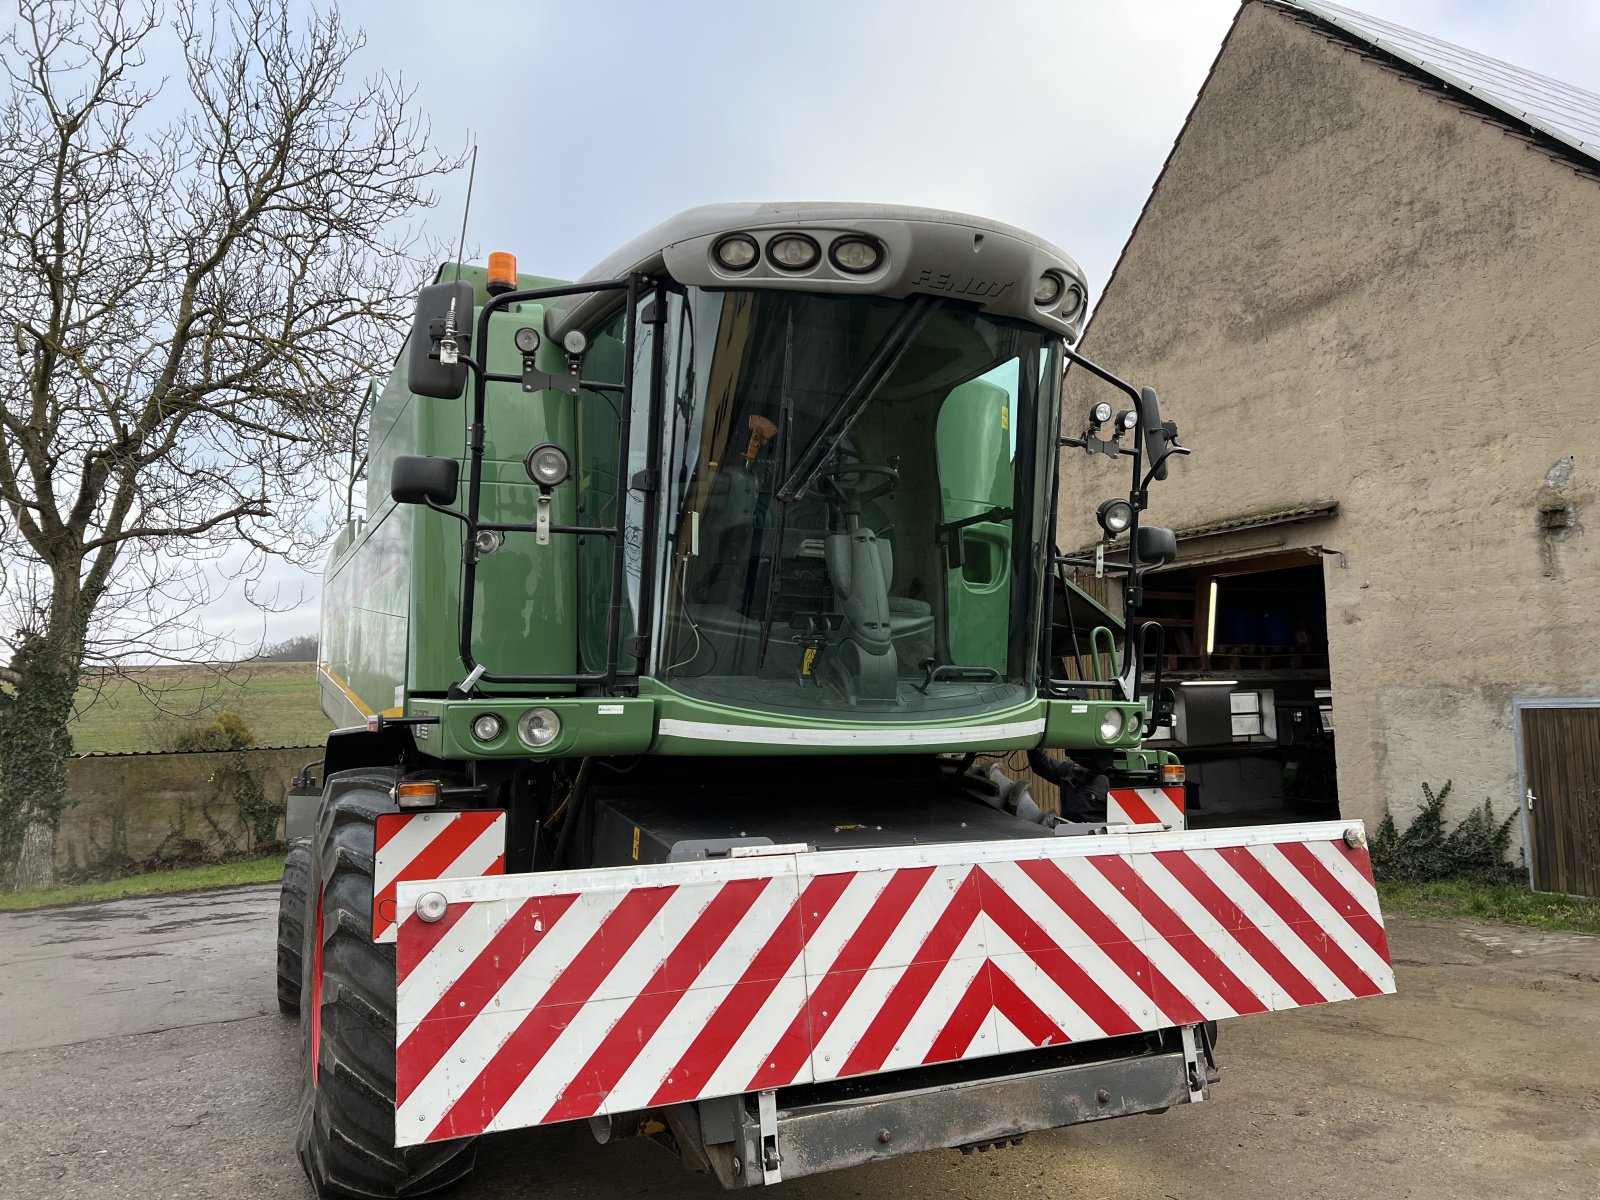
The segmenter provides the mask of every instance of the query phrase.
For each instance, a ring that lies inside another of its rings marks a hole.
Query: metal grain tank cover
[[[1080,301],[1071,316],[1062,316],[1060,302],[1043,307],[1034,302],[1034,287],[1045,272],[1056,272],[1087,296],[1083,270],[1062,250],[1021,229],[967,214],[903,206],[831,203],[742,204],[704,205],[679,214],[615,251],[578,281],[614,280],[635,272],[650,274],[665,270],[680,284],[710,288],[754,288],[896,297],[925,293],[971,303],[987,313],[1025,320],[1077,341],[1088,304]],[[752,234],[763,249],[771,236],[793,231],[814,237],[824,250],[815,266],[801,272],[778,269],[762,253],[752,267],[739,271],[724,270],[712,259],[712,246],[725,235],[742,232]],[[570,329],[586,329],[620,301],[615,292],[565,297],[550,304],[546,319],[547,333],[559,342]],[[858,275],[835,268],[825,250],[836,238],[853,234],[871,236],[886,248],[883,265]]]

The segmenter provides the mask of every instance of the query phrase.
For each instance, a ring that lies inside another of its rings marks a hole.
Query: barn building
[[[1181,560],[1149,581],[1149,610],[1168,621],[1165,663],[1179,700],[1178,742],[1199,782],[1198,802],[1273,815],[1288,807],[1378,820],[1388,808],[1403,825],[1422,800],[1422,785],[1453,781],[1451,819],[1489,799],[1526,846],[1537,888],[1600,895],[1600,275],[1600,97],[1337,5],[1245,0],[1101,298],[1080,349],[1135,382],[1155,385],[1193,452],[1154,493],[1150,520],[1178,528]],[[1100,531],[1084,518],[1122,479],[1094,466],[1071,472],[1061,505],[1063,550],[1091,544]],[[1069,373],[1068,428],[1102,395],[1081,370]]]

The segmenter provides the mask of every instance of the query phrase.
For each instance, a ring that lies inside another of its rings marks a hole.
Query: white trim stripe
[[[895,729],[867,726],[859,729],[778,727],[722,724],[668,719],[658,721],[658,736],[689,740],[771,745],[806,746],[887,746],[958,744],[991,744],[1000,740],[1043,735],[1045,727],[1044,719],[990,725],[968,726],[908,727]]]

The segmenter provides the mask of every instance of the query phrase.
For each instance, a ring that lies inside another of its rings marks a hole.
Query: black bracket
[[[580,364],[577,358],[570,359],[568,371],[560,375],[539,371],[534,366],[534,355],[524,355],[522,361],[521,385],[524,392],[532,392],[546,390],[558,390],[576,396],[580,389]]]
[[[452,328],[452,323],[445,318],[439,317],[430,321],[429,329],[430,345],[428,359],[438,361],[441,357],[441,345],[446,339],[454,342],[458,357],[470,353],[472,334],[470,326],[463,328]]]

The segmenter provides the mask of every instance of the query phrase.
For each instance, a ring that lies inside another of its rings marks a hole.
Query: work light
[[[784,234],[772,239],[767,248],[767,254],[772,263],[781,269],[792,271],[806,270],[815,265],[820,257],[820,248],[814,240],[803,234]]]
[[[1061,316],[1069,319],[1077,315],[1084,307],[1085,297],[1082,289],[1075,284],[1067,286],[1066,295],[1061,310]]]
[[[1126,531],[1132,523],[1133,515],[1132,505],[1126,499],[1112,498],[1101,503],[1096,514],[1098,523],[1108,536],[1115,536]]]
[[[530,355],[536,352],[540,344],[540,336],[536,328],[524,326],[517,329],[514,335],[514,343],[519,352],[525,355]]]
[[[531,479],[543,489],[553,488],[566,480],[570,473],[569,459],[561,448],[552,443],[545,443],[531,449],[525,460],[525,468]]]
[[[1045,272],[1037,281],[1033,294],[1033,299],[1037,305],[1046,306],[1053,304],[1063,291],[1064,283],[1061,277],[1053,272]]]
[[[835,267],[844,272],[854,274],[868,273],[876,269],[882,261],[882,253],[877,243],[863,237],[847,236],[835,240],[830,249],[830,257]]]
[[[758,257],[758,249],[754,239],[744,234],[734,234],[723,238],[717,242],[713,250],[713,255],[719,266],[731,271],[741,271],[747,269],[755,263]]]

